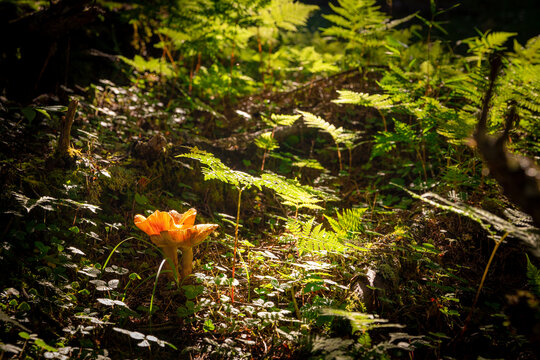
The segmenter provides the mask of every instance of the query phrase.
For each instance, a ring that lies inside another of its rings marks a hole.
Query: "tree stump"
[[[71,128],[73,124],[78,104],[78,100],[71,100],[69,104],[68,109],[66,115],[62,119],[60,126],[60,133],[57,144],[56,150],[54,156],[55,163],[58,165],[68,166],[74,162],[73,157],[69,150],[70,146],[70,136]]]

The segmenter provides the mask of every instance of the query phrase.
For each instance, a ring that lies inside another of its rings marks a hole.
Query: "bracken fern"
[[[322,224],[315,225],[315,218],[313,217],[306,221],[300,221],[296,219],[289,219],[287,223],[287,229],[297,238],[297,246],[300,254],[307,252],[313,253],[314,252],[326,251],[330,252],[343,253],[347,248],[339,239],[335,233],[322,228]]]

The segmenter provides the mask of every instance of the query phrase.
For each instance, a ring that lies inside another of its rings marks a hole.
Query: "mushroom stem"
[[[193,265],[193,249],[190,247],[181,247],[182,252],[181,263],[181,278],[184,279],[192,273]]]
[[[174,280],[178,275],[178,258],[177,247],[173,246],[164,246],[162,247],[161,247],[164,253],[165,257],[167,261],[166,267],[172,271],[171,275]],[[170,267],[172,266],[173,268]]]

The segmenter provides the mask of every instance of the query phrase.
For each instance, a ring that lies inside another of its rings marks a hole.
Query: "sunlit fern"
[[[310,252],[310,253],[323,251],[339,253],[343,253],[347,248],[340,240],[336,233],[323,229],[321,224],[315,224],[315,218],[313,217],[306,221],[302,221],[295,219],[289,219],[287,223],[287,228],[297,240],[297,246],[300,253]]]
[[[491,53],[497,50],[503,50],[503,44],[511,37],[517,35],[517,33],[501,32],[490,32],[489,30],[484,33],[481,33],[479,36],[470,38],[463,40],[464,43],[468,44],[469,48],[469,52],[474,54],[468,58],[468,60],[477,62],[477,66],[480,66],[482,62],[485,58],[487,54]]]
[[[356,235],[364,231],[363,217],[365,212],[366,212],[367,208],[353,208],[351,209],[344,209],[340,214],[339,210],[336,214],[337,218],[335,219],[326,215],[325,216],[333,230],[340,238],[345,239],[351,239]]]
[[[275,27],[290,31],[296,31],[299,26],[305,26],[310,13],[318,9],[318,6],[304,4],[290,0],[273,0],[265,7],[257,12],[263,26],[268,27]]]
[[[202,171],[204,175],[204,180],[208,180],[215,179],[232,185],[239,189],[243,190],[254,185],[260,188],[258,178],[244,172],[230,169],[229,167],[222,163],[220,159],[217,158],[212,154],[196,147],[192,147],[189,153],[178,155],[176,157],[183,157],[197,160],[203,164]]]
[[[133,60],[127,58],[123,56],[118,57],[127,64],[131,66],[142,73],[146,72],[150,72],[154,73],[159,74],[166,77],[173,77],[174,73],[170,65],[164,59],[151,58],[147,60],[139,55],[135,55]]]
[[[373,94],[361,93],[348,90],[337,90],[339,95],[338,99],[331,101],[335,103],[346,104],[352,104],[370,107],[373,107],[379,110],[382,109],[387,109],[393,107],[394,102],[388,94]]]
[[[255,145],[260,148],[266,151],[271,151],[279,147],[277,140],[273,137],[271,132],[267,132],[262,134],[254,140]]]
[[[274,128],[281,125],[282,126],[288,126],[292,125],[295,121],[299,119],[301,115],[293,115],[275,114],[271,114],[270,119],[267,119],[269,118],[263,116],[262,119],[264,122]]]
[[[301,115],[293,115],[275,114],[271,114],[270,119],[263,116],[262,119],[266,124],[272,127],[272,131],[264,133],[255,140],[255,145],[260,148],[264,150],[261,167],[261,171],[264,171],[265,161],[268,154],[279,146],[277,142],[274,137],[274,132],[278,126],[288,126],[292,125],[295,121],[299,119]]]
[[[236,256],[238,245],[238,233],[240,218],[240,213],[242,198],[242,194],[244,190],[249,188],[254,185],[260,189],[260,179],[244,172],[233,170],[221,162],[221,160],[215,157],[211,153],[201,150],[196,147],[192,147],[189,153],[185,154],[177,155],[177,157],[183,157],[197,160],[203,164],[202,170],[205,180],[210,180],[215,179],[234,186],[238,190],[237,208],[234,243],[232,277],[234,280],[235,274],[236,260]],[[234,287],[231,287],[231,300],[234,304]]]
[[[335,14],[322,15],[328,20],[335,24],[328,28],[324,29],[323,34],[327,36],[333,36],[344,39],[349,41],[348,47],[358,47],[365,46],[370,47],[381,46],[382,42],[380,38],[374,37],[371,32],[387,20],[387,16],[378,9],[380,9],[375,0],[338,0],[338,5],[329,4]]]
[[[343,169],[341,152],[340,150],[339,143],[343,144],[348,145],[347,148],[352,148],[354,145],[354,140],[358,137],[354,132],[346,130],[341,127],[337,128],[320,117],[317,116],[308,112],[299,111],[303,118],[305,124],[309,127],[317,128],[326,132],[330,135],[336,144],[338,156],[340,171]]]
[[[224,164],[212,154],[203,150],[193,147],[189,153],[178,155],[176,157],[182,157],[189,158],[200,161],[203,165],[202,170],[205,180],[210,180],[215,179],[233,185],[238,190],[240,195],[242,191],[254,186],[262,190],[263,186],[274,191],[279,197],[283,205],[295,207],[296,211],[303,208],[314,209],[322,209],[319,203],[336,199],[332,195],[305,185],[300,184],[297,180],[288,179],[273,173],[264,173],[260,178],[241,171],[233,170]]]
[[[261,180],[260,184],[275,191],[280,198],[283,205],[291,206],[295,208],[297,213],[300,208],[317,209],[323,209],[318,203],[322,202],[326,194],[316,190],[306,185],[301,185],[295,180],[288,179],[273,173],[265,173],[261,175]]]
[[[335,13],[322,16],[334,24],[323,30],[323,35],[345,40],[346,42],[346,50],[350,50],[354,53],[350,59],[355,63],[366,58],[365,53],[370,50],[383,47],[387,42],[386,36],[390,34],[391,29],[401,24],[414,18],[415,14],[406,17],[401,19],[390,20],[388,16],[380,10],[376,0],[337,0],[338,5],[329,4]]]
[[[339,95],[338,99],[331,101],[339,104],[351,104],[369,107],[372,107],[378,110],[380,114],[383,121],[385,131],[387,131],[387,125],[385,116],[385,112],[393,108],[394,104],[394,99],[387,94],[374,94],[360,93],[348,90],[337,91]]]

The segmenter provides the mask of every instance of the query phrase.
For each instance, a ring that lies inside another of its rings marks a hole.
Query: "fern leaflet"
[[[335,233],[324,230],[321,224],[314,225],[314,216],[307,221],[301,222],[295,219],[289,219],[287,223],[287,228],[297,240],[297,245],[300,253],[302,254],[306,252],[317,252],[324,251],[340,253],[345,252],[347,248],[338,238]]]
[[[206,180],[216,179],[222,182],[230,184],[234,186],[238,189],[245,189],[255,185],[260,189],[260,184],[259,186],[260,179],[244,172],[230,169],[229,167],[222,163],[220,159],[217,158],[212,154],[203,150],[198,149],[197,147],[193,147],[189,153],[185,154],[177,155],[177,157],[185,157],[197,160],[203,164],[202,172],[203,172],[205,181]]]
[[[353,104],[357,105],[373,107],[377,109],[385,109],[390,108],[395,104],[388,94],[374,94],[360,93],[352,91],[346,90],[338,90],[339,98],[331,102],[335,102],[334,103]]]
[[[344,209],[341,213],[337,212],[337,219],[334,219],[325,215],[325,216],[333,230],[340,238],[349,239],[353,237],[356,234],[364,231],[364,226],[362,222],[364,213],[366,212],[367,208],[353,208],[351,209]]]

